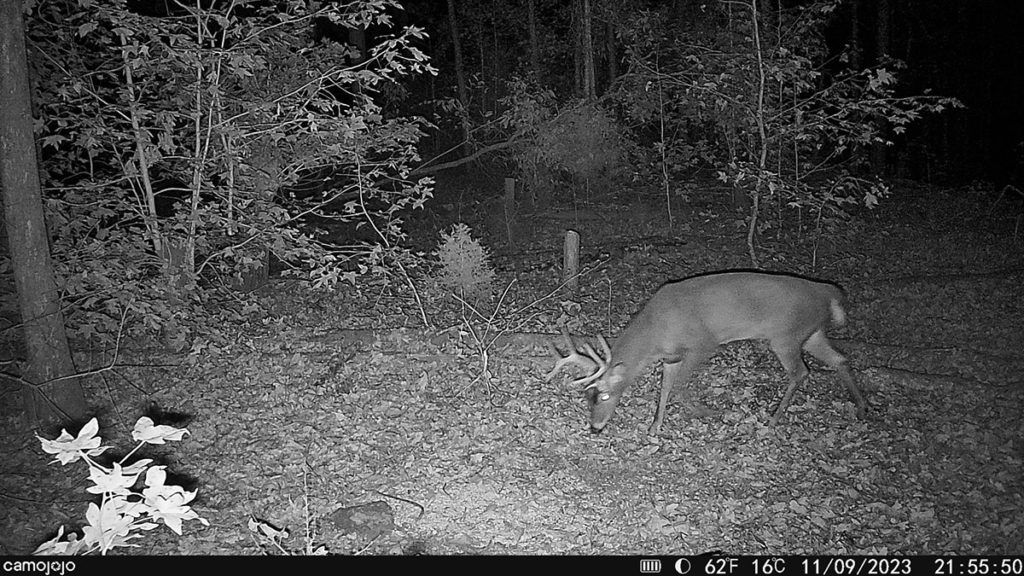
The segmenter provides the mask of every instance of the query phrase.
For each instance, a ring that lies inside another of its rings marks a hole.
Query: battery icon
[[[640,574],[657,574],[661,572],[661,563],[660,559],[640,559]]]

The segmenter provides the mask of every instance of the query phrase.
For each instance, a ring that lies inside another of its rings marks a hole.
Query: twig
[[[419,508],[420,512],[416,519],[418,520],[422,518],[425,512],[425,507],[417,502],[400,497],[385,493],[375,489],[375,492],[383,496],[395,499],[415,506]]]
[[[411,279],[407,271],[399,259],[396,257],[395,262],[402,274],[407,284],[411,290],[415,300],[425,327],[429,328],[431,325],[427,317],[424,306],[417,289]]]

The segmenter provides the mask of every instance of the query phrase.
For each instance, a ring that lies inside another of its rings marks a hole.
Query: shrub
[[[495,274],[491,265],[488,250],[470,235],[470,227],[463,223],[454,224],[450,232],[441,231],[441,242],[435,254],[441,267],[434,278],[440,287],[459,296],[471,304],[487,300],[495,291]]]
[[[65,465],[82,459],[89,466],[89,480],[94,484],[86,491],[101,496],[100,503],[89,503],[86,513],[87,525],[83,528],[81,537],[71,531],[64,540],[64,526],[60,527],[56,536],[38,547],[33,554],[40,555],[69,555],[86,554],[98,551],[104,555],[113,548],[134,546],[128,541],[142,537],[136,532],[152,530],[162,523],[180,536],[182,521],[197,520],[208,527],[209,523],[190,508],[189,503],[196,497],[196,492],[185,491],[182,487],[166,485],[166,466],[151,466],[152,459],[142,459],[125,466],[125,462],[144,444],[162,445],[167,441],[181,440],[188,430],[162,425],[156,426],[150,418],[142,417],[137,422],[132,433],[133,439],[139,442],[138,446],[109,467],[100,464],[94,459],[110,448],[101,444],[97,420],[93,417],[74,438],[64,429],[56,440],[47,440],[37,436],[44,452],[55,455],[55,461]],[[144,486],[141,490],[133,488],[144,472]]]
[[[502,127],[522,137],[521,143],[514,148],[513,158],[536,199],[543,201],[552,196],[560,176],[567,176],[577,185],[600,191],[624,171],[630,142],[612,115],[594,103],[575,102],[559,110],[553,92],[537,88],[524,81],[516,80],[509,85],[511,94],[501,102],[507,108],[500,121]]]

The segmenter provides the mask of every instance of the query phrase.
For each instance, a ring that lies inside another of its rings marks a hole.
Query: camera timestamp
[[[1024,576],[1024,557],[1012,557],[938,557],[933,559],[934,576]]]

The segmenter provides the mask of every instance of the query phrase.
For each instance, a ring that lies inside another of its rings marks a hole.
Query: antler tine
[[[589,352],[581,352],[576,346],[568,332],[567,328],[563,325],[561,328],[562,335],[567,345],[568,355],[563,357],[552,343],[548,341],[548,347],[558,359],[555,364],[552,370],[545,375],[545,379],[549,381],[565,366],[572,364],[576,364],[589,370],[595,368],[600,368],[600,362],[597,355],[592,353],[593,351],[588,344],[584,344],[585,348],[589,348]],[[585,378],[589,380],[590,376]]]
[[[607,366],[606,364],[590,375],[573,381],[571,385],[581,385],[586,384],[584,390],[588,389],[596,385],[598,380],[602,377],[607,370]]]
[[[612,353],[607,341],[602,334],[598,334],[598,338],[601,344],[608,362],[610,363]]]
[[[604,351],[604,357],[597,353],[589,343],[584,343],[584,348],[587,354],[594,362],[598,367],[597,372],[586,377],[573,381],[574,385],[588,384],[584,389],[588,389],[596,385],[597,380],[609,369],[611,360],[611,351],[605,338],[599,334],[598,337]]]
[[[549,381],[564,367],[572,364],[576,364],[587,369],[593,369],[596,365],[591,359],[578,352],[574,348],[568,355],[563,357],[559,354],[559,358],[552,369],[545,376],[545,380]],[[553,351],[557,352],[553,345],[550,345]]]
[[[584,343],[583,346],[586,355],[594,361],[597,366],[603,369],[606,369],[608,364],[608,360],[600,354],[588,343]],[[610,359],[610,352],[605,355]]]
[[[573,352],[573,353],[558,360],[552,370],[545,375],[545,380],[550,381],[564,366],[572,364],[593,367],[593,363],[577,352]]]

